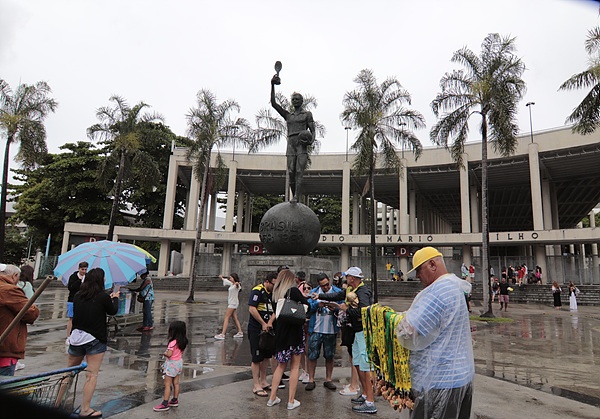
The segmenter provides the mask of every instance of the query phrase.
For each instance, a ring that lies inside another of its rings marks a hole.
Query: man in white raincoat
[[[411,306],[398,326],[397,335],[401,345],[410,350],[409,360],[413,389],[416,398],[414,408],[410,415],[411,419],[419,418],[428,419],[469,419],[471,414],[474,373],[474,362],[469,317],[464,295],[471,290],[471,284],[448,272],[444,263],[442,254],[434,247],[425,247],[415,253],[413,259],[413,269],[425,288],[416,296]]]

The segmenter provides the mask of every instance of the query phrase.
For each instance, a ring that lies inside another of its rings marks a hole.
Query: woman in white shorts
[[[237,308],[239,304],[239,294],[241,290],[241,284],[237,273],[231,273],[230,278],[225,278],[221,275],[218,276],[223,282],[223,286],[228,286],[228,304],[224,320],[222,331],[220,334],[214,336],[215,339],[220,340],[224,340],[227,329],[229,325],[229,320],[232,316],[239,333],[234,335],[234,338],[243,338],[243,332],[237,314]]]

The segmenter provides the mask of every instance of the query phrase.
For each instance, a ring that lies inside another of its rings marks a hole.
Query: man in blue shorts
[[[409,362],[415,400],[414,408],[410,414],[410,419],[429,419],[433,418],[456,419],[469,419],[471,414],[474,373],[474,362],[470,324],[464,294],[471,292],[471,284],[448,272],[441,253],[433,247],[425,247],[416,252],[413,257],[413,270],[425,288],[416,297],[398,326],[397,335],[401,345],[410,350]]]
[[[323,355],[325,359],[326,373],[326,378],[323,385],[330,390],[336,390],[336,386],[332,381],[332,373],[334,365],[334,358],[336,346],[336,339],[338,331],[337,320],[335,313],[339,310],[333,307],[329,302],[311,298],[309,301],[309,313],[310,317],[308,325],[308,367],[309,381],[306,385],[305,390],[310,391],[314,389],[316,385],[314,379],[317,361],[320,355],[321,347],[323,348]],[[323,293],[328,294],[342,292],[339,288],[332,286],[329,277],[324,273],[320,273],[317,278],[319,286],[311,290],[311,295]],[[345,302],[342,300],[337,303]]]

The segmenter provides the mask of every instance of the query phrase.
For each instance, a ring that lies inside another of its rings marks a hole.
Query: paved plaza
[[[266,408],[266,398],[255,397],[252,392],[248,338],[234,340],[232,328],[224,341],[216,341],[213,337],[221,328],[227,297],[226,292],[196,292],[196,303],[185,305],[186,292],[167,292],[158,290],[154,308],[155,330],[143,333],[135,330],[139,324],[129,324],[112,333],[100,375],[92,406],[103,411],[105,417],[133,419],[155,417],[182,418],[208,417],[215,418],[342,417],[361,416],[351,412],[350,399],[323,387],[324,361],[319,359],[316,377],[317,387],[313,392],[304,391],[304,385],[299,384],[296,397],[303,404],[295,411],[286,411],[284,403],[271,408]],[[549,306],[512,304],[508,311],[495,314],[515,320],[509,323],[472,322],[476,371],[474,407],[474,418],[600,418],[600,307],[580,307],[578,313],[570,313],[567,308],[559,312]],[[66,366],[64,314],[67,294],[63,287],[46,289],[39,302],[41,313],[40,320],[30,328],[25,364],[26,368],[16,374],[26,375]],[[184,354],[185,368],[179,407],[158,413],[151,410],[162,396],[161,355],[165,349],[168,325],[173,319],[187,322],[191,343]],[[350,374],[346,351],[337,349],[333,379],[340,390],[348,381]],[[408,418],[408,414],[395,412],[382,398],[377,397],[378,418]],[[411,300],[402,298],[384,298],[380,302],[398,311],[407,309]],[[243,305],[239,311],[241,323],[247,322],[247,311]],[[277,394],[285,401],[288,389]],[[474,315],[483,310],[480,306],[474,305]],[[75,403],[79,404],[82,380]]]

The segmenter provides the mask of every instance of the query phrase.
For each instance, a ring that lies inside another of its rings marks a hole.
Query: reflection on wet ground
[[[194,304],[183,304],[184,293],[157,292],[157,300],[154,305],[155,329],[149,333],[135,330],[141,323],[127,324],[115,331],[111,327],[109,346],[99,378],[94,402],[108,416],[158,398],[163,392],[161,366],[163,353],[167,343],[168,324],[174,320],[183,320],[187,324],[190,343],[184,354],[185,365],[182,383],[182,392],[250,379],[250,354],[248,339],[232,339],[234,331],[231,327],[225,341],[214,340],[214,335],[220,332],[226,307],[227,292],[198,293]],[[600,374],[600,308],[581,307],[579,313],[573,314],[566,311],[555,311],[550,307],[513,305],[508,313],[495,313],[515,320],[509,323],[472,322],[476,368],[478,373],[600,406],[600,384],[597,378]],[[64,339],[65,333],[66,289],[50,288],[40,297],[41,321],[31,327],[27,350],[26,368],[18,373],[24,375],[63,367],[66,363]],[[408,299],[383,297],[380,302],[398,311],[407,309],[411,303]],[[338,347],[335,366],[349,366],[346,351]],[[248,313],[243,303],[238,311],[242,324],[247,324]],[[346,369],[337,376],[343,377],[348,373]]]

